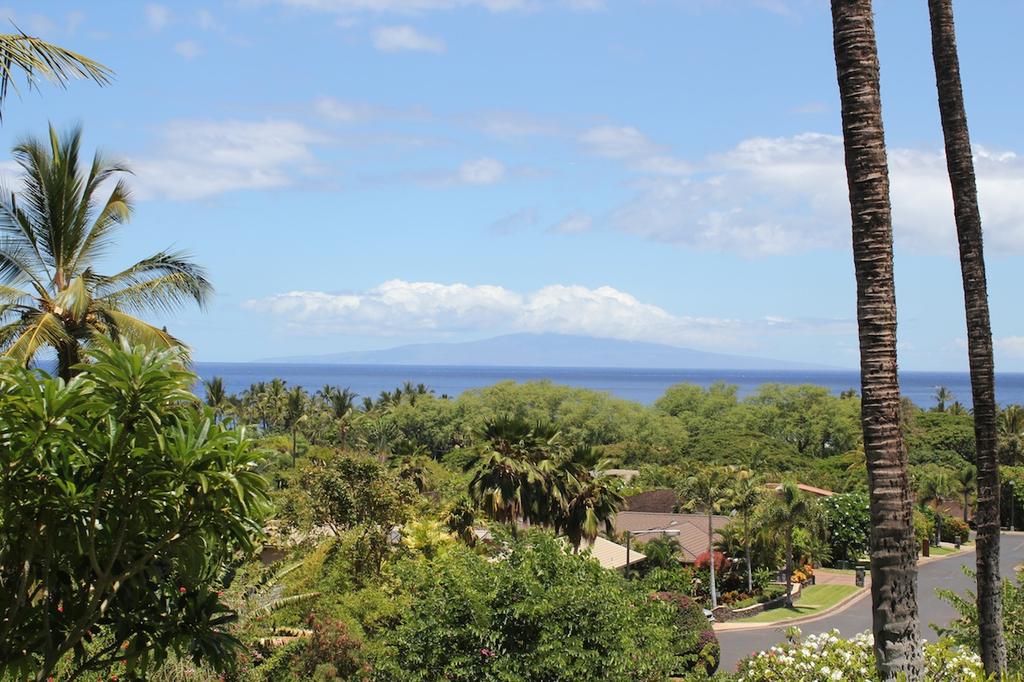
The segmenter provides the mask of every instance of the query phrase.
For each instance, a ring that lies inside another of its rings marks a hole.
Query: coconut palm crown
[[[5,355],[29,364],[44,346],[56,350],[59,376],[69,379],[80,359],[81,350],[99,338],[126,339],[132,343],[156,347],[184,347],[183,343],[166,331],[139,319],[138,314],[172,311],[191,301],[202,307],[213,291],[204,271],[181,252],[162,251],[110,276],[94,271],[95,262],[111,248],[114,231],[129,220],[132,212],[130,192],[124,179],[115,177],[129,170],[97,153],[88,167],[79,165],[81,129],[76,127],[59,137],[51,124],[47,141],[28,138],[16,146],[12,153],[21,170],[21,190],[0,195],[0,348]],[[99,193],[114,182],[105,200]]]

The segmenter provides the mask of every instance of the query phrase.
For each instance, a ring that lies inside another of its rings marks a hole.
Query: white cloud
[[[1024,336],[1012,336],[1010,337],[996,338],[993,342],[996,351],[1009,357],[1018,358],[1024,358]],[[962,345],[966,348],[966,341]]]
[[[428,36],[421,33],[412,26],[404,25],[380,27],[374,30],[372,35],[373,43],[376,49],[387,52],[408,51],[422,51],[438,53],[444,52],[446,48],[445,43],[442,39]]]
[[[590,215],[581,211],[576,211],[565,217],[565,218],[549,228],[549,232],[561,234],[578,234],[586,232],[591,229],[593,221]]]
[[[202,53],[202,49],[197,42],[190,40],[185,40],[175,43],[173,50],[180,56],[189,60],[193,59]]]
[[[841,137],[806,132],[789,138],[755,138],[743,141],[731,150],[696,162],[688,174],[685,164],[653,176],[634,180],[635,195],[611,213],[611,223],[622,230],[655,240],[696,248],[762,255],[799,252],[819,248],[848,248],[850,216]],[[955,233],[949,182],[942,152],[889,148],[895,240],[898,246],[916,251],[955,254]],[[982,215],[989,253],[1024,252],[1024,205],[1018,200],[1024,193],[1024,160],[1011,152],[995,152],[979,147],[974,150]],[[634,172],[651,171],[655,156],[636,161],[651,149],[646,138],[631,128],[620,134],[599,136],[590,140],[594,153],[621,160]]]
[[[362,12],[379,13],[413,14],[441,10],[452,10],[465,7],[478,7],[494,12],[502,12],[531,9],[536,5],[532,0],[279,0],[286,5],[310,10],[329,12],[340,14],[350,14]]]
[[[609,126],[596,127],[586,130],[579,136],[579,140],[588,153],[600,157],[624,161],[633,170],[644,173],[656,175],[676,176],[688,174],[693,171],[689,163],[667,154],[665,149],[635,128],[630,126]]]
[[[494,112],[486,115],[478,119],[477,124],[483,132],[500,139],[509,140],[540,135],[547,135],[557,133],[557,127],[554,123],[542,120],[536,117],[518,112]]]
[[[536,224],[539,219],[539,213],[536,207],[528,207],[513,212],[493,222],[490,227],[492,231],[498,234],[510,234],[529,227]]]
[[[346,101],[327,96],[321,96],[314,101],[314,108],[317,114],[324,118],[343,123],[354,123],[371,118],[375,111],[374,107],[365,103]]]
[[[136,174],[138,194],[143,198],[161,196],[176,200],[192,200],[240,189],[267,189],[291,185],[296,175],[307,174],[315,164],[310,145],[324,141],[322,137],[296,122],[271,120],[263,122],[231,121],[178,121],[170,123],[163,132],[163,150],[156,156],[134,160],[131,164]]]
[[[816,332],[849,335],[853,329],[848,321],[796,321],[771,318],[746,322],[732,319],[704,318],[677,315],[609,286],[595,288],[558,284],[523,293],[496,286],[391,280],[365,292],[337,294],[321,292],[293,291],[245,302],[246,309],[265,313],[282,322],[291,331],[306,334],[342,333],[387,336],[430,333],[443,335],[460,332],[506,333],[515,331],[560,333],[717,348],[746,346],[766,334]]]
[[[479,185],[487,185],[494,184],[503,180],[506,174],[506,167],[501,162],[491,158],[482,158],[469,160],[461,164],[458,173],[458,180],[464,184]]]
[[[159,31],[165,27],[170,18],[170,12],[167,7],[154,3],[146,4],[145,11],[146,23],[151,29]]]
[[[207,9],[200,9],[197,14],[197,23],[202,30],[210,30],[219,29],[220,27],[213,14]]]

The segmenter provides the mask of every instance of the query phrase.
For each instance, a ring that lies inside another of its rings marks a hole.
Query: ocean
[[[382,390],[392,390],[406,381],[425,384],[439,395],[457,396],[466,390],[490,385],[505,380],[524,381],[549,380],[555,383],[607,392],[618,397],[650,405],[671,385],[684,382],[707,386],[719,380],[737,386],[740,397],[748,396],[764,383],[813,384],[826,387],[836,394],[851,387],[859,390],[859,373],[855,371],[785,370],[689,370],[468,366],[358,365],[293,364],[288,363],[197,363],[195,369],[203,381],[219,375],[229,393],[239,393],[255,382],[281,378],[291,386],[300,386],[312,392],[327,384],[349,388],[362,396],[376,397]],[[945,385],[963,405],[971,406],[970,380],[967,372],[903,372],[900,379],[902,393],[921,407],[932,407],[936,388]],[[1001,405],[1024,404],[1024,373],[1000,373],[996,381],[997,400]]]

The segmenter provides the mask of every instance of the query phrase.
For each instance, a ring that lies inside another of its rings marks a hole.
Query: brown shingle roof
[[[624,509],[633,512],[643,512],[672,513],[678,504],[678,497],[672,489],[657,489],[630,496],[626,499]]]
[[[679,534],[672,534],[681,548],[682,560],[687,563],[692,563],[700,553],[708,550],[707,515],[699,514],[650,513],[629,511],[617,513],[614,523],[615,532],[620,535],[626,531],[632,532],[657,530],[668,531],[677,531]],[[730,518],[726,516],[712,515],[712,526],[715,532],[729,523]],[[634,541],[641,543],[659,535],[644,533],[643,535],[634,537]]]

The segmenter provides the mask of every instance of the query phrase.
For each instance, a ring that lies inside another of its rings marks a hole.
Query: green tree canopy
[[[102,670],[113,661],[143,662],[165,658],[169,652],[224,665],[233,657],[234,640],[224,627],[233,617],[217,598],[216,579],[237,550],[251,551],[266,505],[266,483],[259,474],[244,431],[223,429],[190,392],[196,377],[183,369],[180,350],[121,349],[105,346],[90,351],[91,364],[69,384],[6,362],[0,365],[0,432],[4,433],[0,464],[0,667],[45,681],[58,663],[72,671]]]

